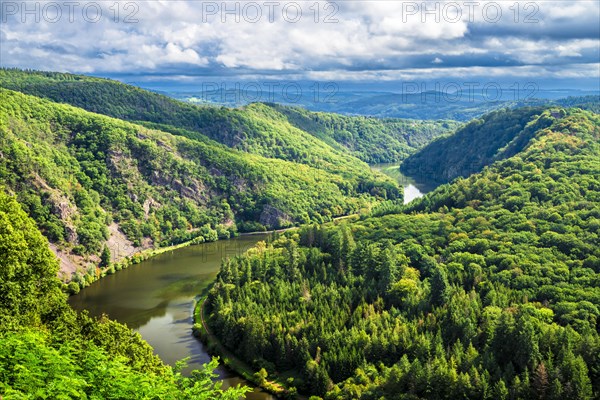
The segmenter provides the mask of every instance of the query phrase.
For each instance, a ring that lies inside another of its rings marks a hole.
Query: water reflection
[[[436,188],[439,184],[427,180],[422,177],[417,178],[413,177],[408,177],[400,172],[398,163],[383,163],[371,165],[372,169],[382,172],[396,180],[404,188],[404,204],[408,204],[413,200],[420,197]]]
[[[210,360],[206,347],[191,335],[193,305],[195,296],[206,288],[216,278],[222,257],[240,255],[257,242],[265,239],[267,235],[253,235],[236,238],[231,240],[192,246],[165,253],[100,280],[69,299],[70,304],[77,310],[87,309],[91,315],[99,316],[104,313],[138,331],[150,344],[163,361],[171,365],[183,358],[190,357],[188,370],[199,367]],[[221,367],[217,371],[224,380],[224,388],[247,382]],[[256,389],[246,397],[251,400],[272,400],[276,398]]]

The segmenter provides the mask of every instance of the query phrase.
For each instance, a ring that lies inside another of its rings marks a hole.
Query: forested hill
[[[95,272],[99,254],[107,244],[122,257],[142,247],[174,244],[193,239],[199,241],[228,237],[239,230],[257,230],[285,227],[300,223],[327,221],[334,217],[357,212],[379,200],[401,198],[401,189],[387,177],[374,174],[366,164],[349,155],[342,157],[334,154],[323,168],[237,151],[202,136],[190,139],[4,89],[0,90],[0,183],[5,191],[12,192],[52,243],[56,252],[66,254],[71,261],[89,266]]]
[[[336,117],[330,114],[323,115],[258,103],[235,109],[222,107],[197,106],[115,81],[85,76],[50,72],[22,71],[11,69],[0,69],[0,86],[13,90],[73,105],[94,112],[130,121],[159,124],[162,130],[192,138],[209,137],[232,148],[269,157],[302,163],[321,168],[342,163],[349,148],[353,155],[367,162],[389,162],[401,160],[437,136],[449,133],[457,126],[457,122],[447,121],[421,123],[416,121],[367,119],[360,117]],[[306,125],[302,120],[313,120],[312,124]]]
[[[307,227],[298,232],[288,232],[270,243],[261,243],[242,257],[225,261],[208,299],[209,324],[225,344],[259,369],[285,377],[295,389],[327,399],[473,399],[506,400],[568,399],[589,400],[600,397],[600,162],[600,116],[577,109],[552,109],[536,114],[544,127],[531,133],[529,142],[515,155],[485,168],[481,173],[444,185],[403,211],[356,222]],[[525,117],[506,122],[508,127],[521,125]]]
[[[553,121],[543,113],[544,108],[540,107],[532,108],[528,107],[517,109],[504,109],[492,112],[470,122],[454,134],[434,141],[418,152],[407,158],[401,165],[401,171],[408,175],[426,178],[432,181],[447,182],[459,176],[467,176],[480,171],[484,166],[489,165],[496,161],[513,156],[524,148],[537,130],[548,126]]]
[[[409,120],[399,119],[382,119],[369,117],[345,116],[339,114],[307,111],[306,109],[275,104],[267,104],[273,108],[285,115],[290,123],[332,145],[342,146],[358,158],[369,163],[385,163],[401,161],[436,138],[454,131],[461,125],[457,122],[451,120],[439,121]]]
[[[61,290],[61,283],[56,276],[58,264],[45,239],[14,198],[0,192],[0,334],[0,396],[4,399],[158,399],[171,400],[202,399],[237,400],[247,389],[230,389],[224,392],[211,379],[215,361],[208,368],[190,378],[186,378],[161,362],[147,343],[125,326],[104,318],[96,321],[85,314],[77,314],[67,305],[66,297]]]
[[[310,109],[321,107],[332,113],[367,115],[379,118],[396,118],[424,120],[433,120],[448,119],[467,122],[498,109],[507,108],[511,109],[536,106],[543,106],[576,107],[596,112],[600,112],[600,96],[596,95],[573,96],[559,99],[543,98],[548,95],[552,97],[557,94],[543,90],[527,93],[515,91],[509,88],[504,88],[502,97],[494,100],[488,98],[477,91],[459,90],[453,94],[446,92],[426,91],[418,93],[407,93],[403,90],[393,93],[370,94],[358,92],[340,93],[341,101],[322,104],[305,104]],[[533,94],[541,96],[540,98],[531,98]]]

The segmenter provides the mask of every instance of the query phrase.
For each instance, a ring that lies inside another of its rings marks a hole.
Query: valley
[[[234,109],[191,105],[113,81],[65,74],[0,70],[0,176],[3,186],[0,204],[2,260],[0,324],[5,328],[0,347],[1,389],[8,399],[33,389],[53,398],[66,390],[91,396],[117,392],[130,399],[146,395],[185,400],[212,393],[225,398],[273,399],[271,394],[241,385],[269,387],[268,381],[276,381],[282,398],[341,399],[518,398],[593,399],[597,391],[600,344],[597,326],[600,306],[598,254],[600,121],[597,113],[576,108],[541,106],[497,110],[467,123],[350,117],[261,102]],[[204,322],[219,341],[233,371],[217,366],[218,346],[209,350],[192,335],[194,299],[204,298]],[[17,374],[17,365],[37,373],[38,381]],[[107,94],[87,101],[91,92]],[[189,357],[185,368],[177,361]]]
[[[371,170],[363,160],[401,160],[433,138],[446,134],[458,124],[452,122],[416,124],[410,121],[394,120],[384,121],[303,113],[294,109],[258,104],[241,109],[229,109],[193,106],[116,82],[73,75],[0,70],[0,86],[16,89],[27,87],[24,92],[83,107],[90,111],[135,121],[131,123],[2,88],[2,113],[5,117],[2,138],[3,165],[0,174],[6,187],[14,192],[52,244],[56,254],[61,257],[65,282],[74,279],[82,288],[107,271],[96,271],[102,252],[110,252],[112,263],[125,262],[144,250],[191,242],[198,243],[231,237],[241,232],[283,228],[305,223],[329,221],[336,217],[367,210],[379,201],[401,199],[401,190],[394,180]],[[372,149],[380,140],[394,143],[378,156]],[[93,91],[95,102],[87,101]]]
[[[0,0],[0,400],[600,400],[600,1],[335,1],[113,1],[69,2]]]

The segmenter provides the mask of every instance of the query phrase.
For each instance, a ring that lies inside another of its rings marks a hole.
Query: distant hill
[[[529,106],[550,106],[577,107],[595,112],[600,112],[600,97],[597,91],[584,92],[576,90],[545,90],[535,87],[520,86],[520,90],[504,86],[501,92],[491,89],[485,94],[482,88],[457,87],[458,92],[428,91],[417,92],[403,88],[397,83],[388,89],[380,85],[372,86],[366,83],[353,85],[339,83],[334,91],[324,91],[320,97],[315,94],[315,83],[301,82],[297,86],[302,94],[299,98],[290,99],[275,90],[268,101],[290,106],[301,107],[312,111],[341,114],[351,116],[359,116],[382,118],[397,118],[419,120],[453,120],[465,122],[500,108],[517,108]],[[207,90],[200,84],[196,88],[192,86],[185,89],[175,86],[160,87],[160,92],[174,98],[198,104],[226,105],[239,107],[247,104],[246,98],[268,98],[265,93],[240,90],[233,93],[219,89]],[[576,93],[594,93],[579,95]],[[154,86],[145,82],[143,85]]]
[[[115,81],[85,76],[50,72],[24,71],[9,69],[0,69],[0,87],[69,104],[94,112],[133,122],[157,124],[153,126],[172,133],[193,138],[208,137],[229,147],[256,154],[321,167],[325,165],[346,164],[344,154],[351,153],[366,162],[386,162],[399,161],[435,137],[450,133],[458,125],[451,121],[429,122],[425,123],[392,119],[382,120],[313,114],[303,110],[257,103],[240,108],[230,108],[214,106],[199,106]],[[323,146],[322,140],[326,141],[329,146]],[[314,121],[307,125],[306,119]]]
[[[500,108],[517,108],[537,106],[552,106],[577,107],[595,112],[600,112],[600,96],[596,95],[569,97],[562,99],[554,99],[532,98],[521,100],[511,100],[507,99],[489,100],[479,96],[469,97],[467,92],[455,97],[451,94],[436,92],[427,92],[414,94],[388,94],[365,96],[355,100],[337,103],[327,111],[339,113],[365,115],[382,118],[405,118],[427,120],[447,119],[461,121],[468,121]]]
[[[447,182],[459,176],[467,176],[480,171],[485,166],[491,164],[495,161],[510,157],[522,150],[528,143],[536,131],[549,125],[552,121],[544,115],[544,107],[528,107],[516,109],[503,109],[486,114],[482,118],[473,120],[452,135],[434,141],[417,153],[412,155],[402,162],[400,168],[402,172],[410,176],[423,178],[439,182]]]
[[[310,133],[335,147],[341,146],[355,156],[369,163],[387,163],[402,160],[436,138],[451,133],[462,124],[452,120],[442,121],[430,121],[395,119],[383,119],[368,117],[351,117],[333,113],[311,112],[303,108],[286,106],[275,104],[268,104],[286,117],[290,123],[298,128]]]

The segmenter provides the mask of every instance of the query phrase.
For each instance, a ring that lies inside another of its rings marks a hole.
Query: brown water
[[[259,234],[238,237],[230,240],[191,246],[164,253],[153,258],[101,279],[68,300],[78,310],[88,309],[91,315],[99,316],[103,313],[139,332],[145,340],[149,342],[161,359],[173,366],[177,360],[190,357],[189,365],[190,369],[198,367],[211,360],[204,345],[192,336],[194,298],[214,280],[218,272],[222,258],[241,254],[257,242],[266,238],[268,234]],[[224,388],[241,384],[252,385],[221,366],[217,371],[224,382]],[[272,400],[276,397],[256,389],[246,397],[252,400]]]

